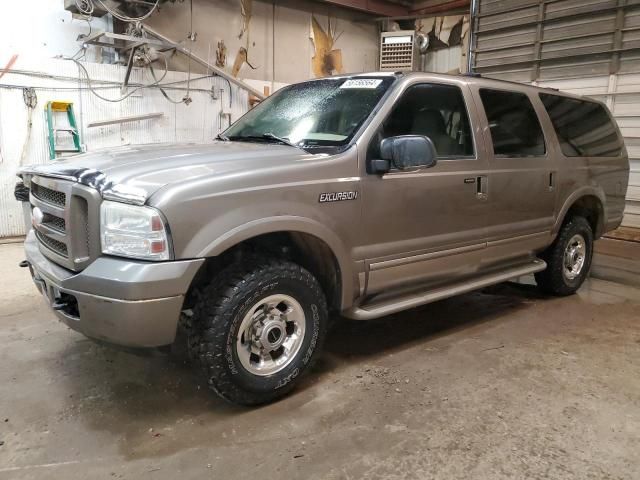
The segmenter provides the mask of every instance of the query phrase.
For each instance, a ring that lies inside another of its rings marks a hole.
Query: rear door
[[[487,200],[490,213],[487,219],[487,251],[483,263],[484,268],[531,254],[548,244],[555,214],[557,173],[554,158],[555,150],[546,139],[540,122],[538,109],[542,108],[537,98],[531,97],[528,93],[475,86],[473,88],[485,128],[483,132],[489,152],[489,167],[487,191]]]

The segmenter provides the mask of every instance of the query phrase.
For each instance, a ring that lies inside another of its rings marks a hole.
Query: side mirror
[[[372,171],[380,173],[385,173],[389,171],[392,166],[401,170],[418,167],[429,168],[435,166],[437,162],[437,153],[434,145],[431,139],[425,136],[413,135],[404,135],[402,136],[390,137],[382,140],[380,147],[380,152],[381,160],[373,160],[371,166]]]

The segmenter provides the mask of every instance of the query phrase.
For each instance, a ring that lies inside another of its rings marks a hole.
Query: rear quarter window
[[[623,148],[623,142],[609,114],[601,104],[591,101],[570,98],[552,94],[541,93],[540,97],[555,129],[563,154],[568,157],[613,157],[620,156]]]

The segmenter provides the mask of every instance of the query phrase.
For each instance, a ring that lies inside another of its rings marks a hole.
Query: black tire
[[[191,329],[188,342],[190,353],[204,371],[210,388],[227,401],[242,405],[256,405],[271,402],[289,393],[296,385],[317,359],[327,333],[328,315],[326,300],[319,283],[308,271],[296,264],[285,260],[273,260],[260,257],[254,257],[241,263],[232,265],[219,273],[214,280],[200,291],[194,308]],[[243,366],[238,354],[236,341],[241,323],[251,308],[263,299],[276,294],[289,296],[295,299],[303,309],[305,329],[299,350],[284,369],[266,376],[256,375]]]
[[[593,232],[589,223],[584,217],[574,216],[563,225],[555,241],[540,257],[547,262],[547,267],[544,271],[536,273],[535,277],[538,287],[544,292],[560,296],[566,296],[575,293],[581,286],[588,275],[591,266],[593,251]],[[564,256],[569,243],[576,235],[580,235],[584,239],[586,250],[584,264],[575,278],[568,278],[564,269]]]

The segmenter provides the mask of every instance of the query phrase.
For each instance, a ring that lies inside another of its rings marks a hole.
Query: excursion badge
[[[358,197],[358,191],[346,191],[344,192],[335,192],[321,193],[319,197],[319,203],[337,202],[342,201],[356,200]]]

